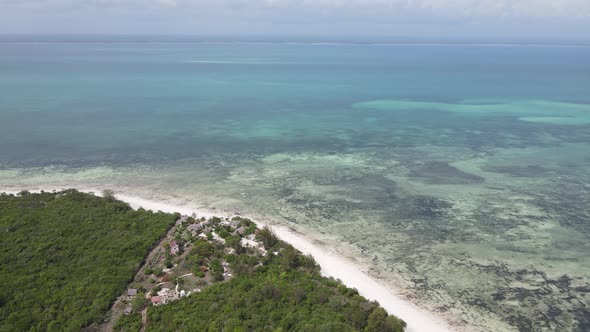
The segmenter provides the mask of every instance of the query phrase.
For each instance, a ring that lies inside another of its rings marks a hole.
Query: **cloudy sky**
[[[202,35],[271,35],[360,36],[479,37],[520,38],[524,37],[578,39],[590,40],[590,0],[0,0],[0,33],[87,33],[110,34],[179,34]]]

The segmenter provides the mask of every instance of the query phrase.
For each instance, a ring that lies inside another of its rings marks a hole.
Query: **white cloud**
[[[177,5],[177,1],[175,0],[157,0],[157,2],[161,5],[169,7],[176,7]]]
[[[408,10],[414,12],[425,12],[431,14],[458,16],[512,16],[535,17],[583,17],[590,18],[590,0],[251,0],[249,4],[265,5],[277,7],[306,8],[318,8],[339,10],[346,9],[372,9],[381,11],[392,12],[400,10]]]
[[[64,6],[79,7],[83,6],[106,7],[118,6],[123,7],[137,6],[146,8],[151,6],[224,8],[230,9],[241,8],[252,10],[317,10],[337,12],[355,10],[378,12],[384,14],[393,14],[403,12],[454,17],[458,16],[517,17],[562,17],[585,18],[590,20],[590,0],[0,0],[0,9],[4,6],[32,5],[39,6]]]
[[[25,32],[35,32],[123,33],[240,34],[345,35],[438,36],[528,36],[590,39],[590,0],[0,0],[0,33]]]

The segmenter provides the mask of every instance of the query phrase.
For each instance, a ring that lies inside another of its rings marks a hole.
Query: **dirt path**
[[[154,259],[158,254],[159,250],[161,247],[163,242],[165,241],[173,235],[177,227],[181,224],[181,220],[180,219],[176,221],[176,222],[169,230],[159,243],[150,252],[146,258],[143,265],[141,266],[136,275],[136,276],[141,273],[144,269],[145,265],[149,262],[154,260]]]
[[[145,330],[147,326],[147,314],[148,306],[141,311],[142,321],[142,325],[140,331],[141,332],[145,332]]]
[[[126,298],[125,293],[117,299],[111,308],[110,314],[110,318],[104,323],[100,326],[98,330],[102,332],[109,332],[113,331],[114,323],[123,313],[125,306],[122,305],[123,300]],[[142,274],[145,268],[146,264],[154,260],[158,254],[161,248],[163,242],[169,239],[174,233],[176,229],[181,222],[180,218],[168,231],[162,239],[149,253],[144,261],[144,264],[140,267],[135,276],[133,280],[137,280],[139,275]],[[142,326],[141,331],[143,332],[145,329],[147,321],[147,308],[141,311],[142,317]]]

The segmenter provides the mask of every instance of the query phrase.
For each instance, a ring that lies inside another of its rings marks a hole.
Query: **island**
[[[250,219],[238,215],[225,218],[175,214],[131,208],[127,203],[117,200],[112,192],[106,191],[99,196],[71,189],[57,192],[0,194],[0,230],[2,234],[0,263],[0,330],[25,331],[329,331],[404,331],[406,323],[389,314],[376,302],[369,301],[336,279],[323,277],[313,257],[304,255],[279,239],[268,226],[260,228]]]

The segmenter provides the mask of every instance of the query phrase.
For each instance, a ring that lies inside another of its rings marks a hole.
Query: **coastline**
[[[388,312],[404,320],[407,324],[406,332],[436,332],[457,331],[447,321],[433,313],[420,308],[413,303],[396,294],[393,290],[387,287],[363,271],[360,266],[344,256],[333,253],[328,247],[317,244],[303,234],[297,232],[288,227],[250,217],[259,227],[269,226],[280,239],[290,244],[304,254],[310,254],[321,267],[321,274],[327,277],[333,277],[339,279],[349,287],[356,288],[363,297],[376,301]],[[140,208],[171,213],[176,212],[189,215],[194,213],[198,216],[211,217],[211,216],[228,217],[236,214],[226,211],[214,211],[188,205],[178,205],[147,199],[128,193],[121,193],[115,189],[116,198],[128,203],[134,209]],[[93,192],[98,195],[102,193],[100,189],[81,188],[77,190],[85,192]],[[0,188],[0,192],[16,194],[21,190],[4,190]],[[26,189],[32,192],[38,192],[42,190],[51,191],[55,189],[40,188],[33,190]]]

